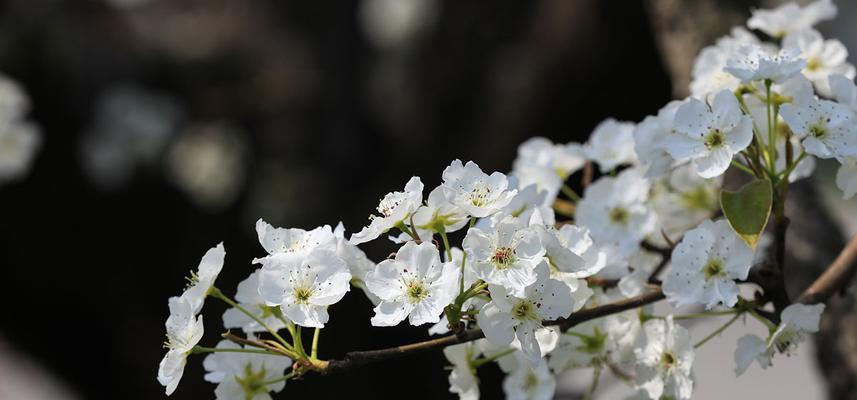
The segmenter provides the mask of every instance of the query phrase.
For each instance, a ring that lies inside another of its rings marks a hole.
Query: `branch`
[[[826,301],[829,298],[838,290],[846,288],[857,270],[857,237],[855,234],[833,262],[798,298],[797,302],[808,304],[813,304]]]
[[[343,359],[335,360],[321,361],[315,364],[315,369],[325,375],[349,371],[371,363],[397,358],[462,343],[473,341],[485,337],[481,329],[471,329],[463,331],[458,334],[406,345],[376,350],[348,352]],[[543,326],[557,325],[564,330],[583,322],[632,309],[664,299],[663,291],[659,288],[648,293],[601,306],[578,311],[567,318],[553,321],[544,321]]]

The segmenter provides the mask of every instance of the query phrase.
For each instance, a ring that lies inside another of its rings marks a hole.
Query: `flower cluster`
[[[630,382],[639,398],[689,399],[693,392],[694,351],[745,315],[753,317],[769,329],[768,339],[747,335],[737,342],[736,371],[739,375],[755,360],[767,368],[776,352],[792,352],[805,335],[817,330],[824,304],[779,306],[772,311],[768,293],[745,299],[739,290],[767,248],[756,243],[769,218],[782,218],[788,183],[811,175],[815,158],[835,158],[841,165],[836,181],[847,198],[857,193],[857,91],[854,67],[845,61],[846,51],[839,41],[822,38],[812,25],[836,14],[831,2],[822,0],[802,8],[792,4],[772,10],[755,10],[748,24],[776,41],[763,41],[741,26],[702,51],[695,63],[689,98],[673,101],[638,124],[608,119],[598,125],[587,143],[556,144],[545,138],[533,138],[520,145],[511,173],[485,172],[474,162],[452,161],[426,196],[422,178],[412,176],[401,191],[392,191],[381,198],[367,225],[346,239],[344,226],[322,226],[309,230],[276,228],[259,219],[255,228],[265,255],[252,261],[261,266],[240,283],[234,301],[212,285],[225,257],[222,245],[207,252],[185,293],[169,300],[168,350],[157,377],[170,394],[176,387],[189,353],[211,353],[204,362],[218,399],[263,398],[282,389],[285,381],[311,371],[324,372],[332,363],[318,357],[317,338],[330,317],[329,311],[354,285],[375,304],[372,326],[427,325],[429,335],[453,332],[460,343],[443,350],[451,365],[450,391],[465,399],[479,398],[478,367],[495,361],[506,374],[503,388],[509,398],[545,399],[553,396],[558,374],[574,369],[593,368],[593,392],[604,369]],[[207,294],[230,304],[223,316],[224,327],[243,330],[246,339],[231,334],[215,348],[199,347],[203,331],[200,311]],[[731,315],[721,329],[695,342],[679,320]],[[726,171],[741,173],[762,191],[741,190],[718,197]],[[376,265],[357,245],[376,240],[388,241],[395,253]],[[674,307],[696,307],[699,312],[658,315],[647,304],[662,295]],[[302,342],[301,328],[314,328],[314,340],[309,352]],[[728,196],[740,196],[745,208],[733,209]],[[485,339],[463,340],[478,328]],[[449,236],[457,231],[461,246],[454,246]],[[590,183],[596,164],[601,176]],[[578,175],[584,192],[574,191]]]

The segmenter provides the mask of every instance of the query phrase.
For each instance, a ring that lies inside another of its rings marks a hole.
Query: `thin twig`
[[[484,334],[481,329],[469,329],[457,334],[406,345],[377,350],[348,352],[342,359],[335,360],[321,361],[315,364],[316,370],[323,374],[331,374],[349,371],[364,365],[401,357],[483,338]],[[583,322],[635,308],[663,299],[664,295],[660,288],[648,293],[601,306],[578,311],[567,318],[554,321],[546,321],[542,324],[546,326],[557,325],[564,330]]]
[[[798,297],[797,301],[806,304],[813,304],[823,302],[832,296],[836,291],[846,288],[851,281],[857,271],[857,237],[855,234],[850,240],[830,266]]]

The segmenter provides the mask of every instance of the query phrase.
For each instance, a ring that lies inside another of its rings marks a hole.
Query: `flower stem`
[[[730,319],[723,325],[719,328],[695,344],[694,347],[695,349],[700,347],[712,339],[720,334],[728,328],[732,324],[743,314],[738,313]]]
[[[444,246],[446,257],[446,261],[448,262],[452,261],[452,255],[451,248],[445,228],[444,224],[440,223],[435,224],[435,229],[441,237]]]
[[[266,386],[272,384],[279,383],[277,382],[285,381],[294,377],[294,372],[290,372],[290,373],[278,378],[277,378],[267,381],[262,382],[261,384]]]
[[[271,328],[256,316],[228,297],[217,288],[212,286],[209,292],[210,295],[223,301],[232,307],[237,309],[249,317],[265,329],[281,343],[286,348],[290,350],[294,348],[274,330]]]
[[[312,341],[311,349],[311,353],[310,357],[313,359],[317,359],[318,349],[318,344],[321,328],[315,328]]]
[[[599,364],[594,367],[592,380],[588,389],[586,393],[583,398],[585,400],[591,400],[598,386],[599,381],[602,368]]]
[[[285,355],[266,350],[254,349],[232,348],[215,348],[196,346],[191,351],[192,354],[213,353],[220,352],[243,353],[260,354],[276,356],[285,356]]]
[[[745,172],[751,175],[752,176],[756,176],[755,172],[746,166],[737,161],[737,160],[733,159],[731,162],[732,165]]]
[[[514,352],[517,349],[511,348],[506,350],[499,352],[491,356],[475,360],[474,359],[472,364],[475,369],[483,365],[496,360]]]
[[[569,197],[569,198],[575,202],[580,202],[581,198],[574,190],[564,183],[561,188],[562,193]]]

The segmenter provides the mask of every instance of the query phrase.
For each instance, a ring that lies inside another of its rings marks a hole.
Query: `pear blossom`
[[[216,247],[209,249],[200,261],[197,271],[192,273],[191,284],[182,295],[190,304],[195,314],[198,314],[202,308],[204,301],[213,285],[215,280],[221,271],[223,266],[225,256],[225,252],[222,241]]]
[[[517,192],[515,189],[509,189],[509,180],[503,173],[494,172],[489,176],[482,171],[476,163],[469,161],[464,166],[460,160],[455,160],[442,172],[443,182],[441,186],[445,197],[450,203],[459,208],[472,217],[481,218],[486,217],[497,212],[510,203]]]
[[[451,363],[453,368],[449,376],[450,392],[458,394],[461,400],[478,400],[480,396],[479,382],[473,360],[480,355],[480,349],[472,343],[464,343],[443,348],[443,352],[447,360]]]
[[[854,82],[853,79],[845,76],[836,74],[829,77],[829,86],[830,86],[833,98],[839,103],[849,107],[852,111],[857,112],[857,87]]]
[[[510,215],[506,215],[492,226],[484,228],[474,227],[468,230],[463,242],[464,250],[476,276],[488,283],[503,286],[515,296],[523,296],[527,287],[536,282],[537,278],[535,268],[543,259],[545,251],[540,242],[538,233],[523,221]]]
[[[287,258],[264,265],[259,275],[260,285],[259,292],[268,306],[279,306],[284,316],[296,324],[307,327],[323,327],[329,316],[326,307],[339,301],[350,288],[349,282],[352,277],[345,263],[334,251],[326,249],[316,249],[303,259]]]
[[[374,308],[375,314],[371,321],[373,326],[393,326],[407,318],[411,324],[415,326],[427,323],[438,323],[444,308],[454,300],[459,288],[460,266],[453,263],[441,263],[437,248],[429,242],[416,243],[410,240],[396,254],[395,259],[385,260],[378,264],[375,270],[366,276],[366,287],[382,301]]]
[[[261,219],[256,222],[256,229],[259,242],[269,255],[252,261],[257,264],[264,264],[282,259],[294,258],[299,259],[305,257],[315,248],[322,247],[333,250],[335,246],[333,231],[329,225],[318,227],[310,231],[297,228],[276,228]]]
[[[664,319],[653,319],[646,321],[638,338],[635,350],[636,363],[636,384],[638,389],[646,392],[651,399],[660,399],[664,397],[682,400],[690,399],[693,388],[692,374],[691,370],[695,355],[688,331],[680,325],[675,324],[671,315]]]
[[[23,176],[31,167],[37,151],[41,147],[42,136],[38,129],[32,124],[15,120],[11,121],[6,121],[0,120],[0,184],[14,180]],[[1,115],[4,110],[0,110]]]
[[[832,92],[829,82],[829,77],[835,74],[843,75],[850,79],[855,77],[855,66],[847,62],[848,52],[846,48],[839,40],[833,39],[825,40],[819,32],[813,29],[802,29],[788,34],[783,41],[783,48],[798,48],[801,52],[801,57],[807,60],[806,65],[802,72],[814,85],[820,94],[826,97],[830,97]]]
[[[772,9],[760,9],[754,10],[746,25],[752,29],[757,29],[775,38],[781,38],[787,34],[792,32],[809,28],[821,21],[831,19],[837,15],[837,8],[831,0],[818,0],[805,6],[800,6],[794,2],[789,2]]]
[[[535,184],[540,191],[547,191],[550,198],[556,197],[564,181],[573,173],[581,169],[587,160],[582,146],[578,143],[560,144],[555,144],[543,137],[534,137],[521,144],[518,148],[518,155],[513,164],[513,169],[511,175],[518,179],[519,187],[525,187]]]
[[[832,101],[816,99],[812,96],[796,97],[794,102],[783,105],[780,110],[780,114],[791,130],[802,139],[802,144],[806,152],[821,158],[839,158],[857,156],[857,132],[855,132],[855,124],[857,120],[853,111],[848,107]]]
[[[384,196],[379,202],[377,209],[378,214],[370,216],[370,225],[366,226],[359,232],[352,235],[350,241],[354,244],[361,244],[375,239],[392,228],[406,220],[416,209],[420,207],[423,199],[423,185],[419,177],[412,177],[406,184],[403,192],[391,192]]]
[[[584,147],[587,156],[598,164],[602,172],[608,172],[620,165],[625,164],[633,164],[637,162],[637,158],[634,149],[634,139],[633,134],[634,128],[634,124],[629,122],[621,122],[611,118],[608,118],[597,125],[590,138]]]
[[[771,52],[764,48],[756,45],[747,44],[740,46],[732,57],[727,60],[724,70],[732,74],[744,83],[769,80],[776,83],[782,82],[799,73],[806,65],[806,61],[800,58],[800,50],[796,48],[789,48],[783,49],[776,53]]]
[[[712,215],[714,211],[720,209],[719,198],[719,192],[724,176],[708,179],[700,177],[692,164],[684,164],[673,169],[668,176],[654,183],[650,195],[650,202],[658,220],[658,231],[664,234],[652,234],[649,239],[653,244],[668,245],[663,235],[671,238],[680,238],[684,233]]]
[[[167,344],[168,351],[160,363],[157,378],[160,384],[165,386],[166,395],[171,395],[175,390],[182,377],[187,357],[203,336],[204,330],[202,316],[197,316],[194,307],[186,297],[171,297],[169,303],[170,315],[166,322]]]
[[[606,266],[606,253],[595,246],[587,228],[581,227],[571,224],[565,224],[557,230],[551,225],[534,226],[539,235],[540,240],[546,251],[545,255],[553,269],[558,272],[573,278],[585,278],[594,275]]]
[[[729,72],[724,71],[727,61],[736,55],[738,48],[743,44],[763,45],[756,36],[742,27],[733,27],[729,34],[716,40],[715,44],[702,49],[694,62],[690,87],[690,95],[698,99],[707,99],[710,94],[716,93],[724,89],[733,91],[739,87],[741,81]]]
[[[482,219],[478,221],[476,226],[483,227],[493,224],[507,215],[511,215],[524,220],[531,220],[534,213],[538,212],[542,221],[547,224],[552,224],[556,223],[554,211],[552,207],[555,197],[551,198],[548,192],[541,190],[534,184],[522,188],[518,187],[518,192],[513,198],[510,203],[499,212],[491,216],[490,219]]]
[[[20,119],[30,110],[30,100],[20,85],[10,77],[0,74],[0,121],[8,121]]]
[[[413,224],[420,232],[421,239],[424,231],[426,237],[430,237],[433,231],[441,227],[447,233],[458,231],[466,225],[469,219],[463,210],[449,202],[445,196],[443,188],[440,185],[430,192],[425,205],[417,209],[413,216]]]
[[[375,270],[376,263],[369,259],[361,249],[346,239],[344,225],[340,222],[333,231],[336,247],[336,255],[344,261],[352,275],[352,286],[360,288],[365,293],[372,303],[377,305],[380,300],[365,287],[365,276]]]
[[[503,382],[503,389],[507,399],[512,400],[549,400],[553,398],[556,387],[556,378],[550,371],[545,359],[540,359],[534,364],[529,364],[525,362],[517,361],[517,367],[508,374]]]
[[[276,307],[272,307],[267,305],[263,297],[259,294],[260,284],[260,270],[256,270],[247,278],[239,283],[235,297],[235,301],[245,310],[251,313],[268,327],[275,330],[285,328],[285,323],[276,315],[280,312]],[[222,317],[225,328],[240,328],[246,333],[263,332],[267,329],[248,316],[242,311],[236,308],[229,308],[224,313]]]
[[[728,307],[734,306],[738,299],[738,288],[734,280],[746,280],[755,253],[730,227],[725,218],[715,222],[708,220],[701,223],[698,227],[687,232],[672,253],[672,266],[663,283],[663,290],[668,301],[677,306],[696,304],[704,305],[709,309],[720,303]]]
[[[558,347],[550,354],[549,365],[555,373],[560,373],[575,367],[586,367],[596,364],[608,356],[611,343],[608,338],[607,332],[603,330],[602,323],[599,319],[584,322],[573,327],[561,335]]]
[[[654,231],[656,223],[655,215],[647,204],[648,194],[651,186],[650,181],[643,177],[643,171],[637,167],[622,171],[617,177],[603,177],[587,187],[581,200],[577,205],[576,222],[579,226],[587,228],[595,244],[609,252],[615,252],[619,259],[633,254],[639,247],[639,242],[647,235]],[[608,245],[612,250],[606,249]]]
[[[220,400],[271,400],[270,392],[281,392],[286,384],[285,380],[266,384],[265,382],[275,380],[284,376],[285,370],[292,365],[291,359],[277,355],[254,354],[237,352],[215,352],[207,356],[203,361],[203,366],[207,372],[205,376],[206,381],[218,384],[215,390],[215,399]],[[237,350],[243,348],[239,345],[225,340],[218,343],[217,349]]]
[[[668,143],[675,135],[674,121],[676,112],[682,103],[681,101],[672,101],[659,110],[657,116],[647,116],[641,123],[637,124],[633,132],[636,154],[641,163],[646,169],[646,177],[657,177],[666,174],[675,162],[667,150]]]
[[[748,146],[753,138],[753,127],[751,118],[742,114],[740,107],[732,92],[725,90],[717,93],[710,108],[698,99],[690,99],[676,111],[675,126],[678,133],[667,145],[667,150],[674,159],[681,161],[691,160],[699,175],[704,178],[712,178],[723,174],[729,166],[733,156]]]
[[[790,354],[795,351],[799,343],[803,342],[808,333],[816,333],[819,329],[820,317],[826,306],[822,303],[810,305],[795,303],[785,308],[781,314],[781,323],[770,335],[767,340],[761,338],[755,335],[746,335],[739,338],[735,352],[736,370],[736,376],[741,376],[755,358],[763,370],[772,365],[772,359],[776,351],[783,353]]]
[[[520,343],[523,354],[534,367],[542,356],[535,330],[542,329],[542,320],[554,320],[567,317],[571,314],[571,294],[568,286],[557,280],[549,278],[548,263],[542,262],[535,269],[537,280],[526,288],[523,296],[515,296],[499,285],[488,285],[492,300],[483,307],[479,314],[478,322],[488,340],[496,345],[509,346],[516,337]]]

